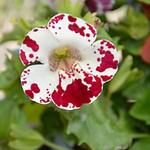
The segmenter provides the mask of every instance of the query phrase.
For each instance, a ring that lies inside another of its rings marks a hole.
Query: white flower
[[[30,97],[30,99],[38,103],[45,104],[52,102],[58,107],[64,109],[71,110],[80,108],[84,104],[88,104],[93,102],[101,94],[104,83],[112,79],[117,70],[118,64],[118,53],[115,47],[112,43],[107,40],[99,40],[94,42],[97,34],[95,28],[80,18],[76,18],[68,14],[59,14],[50,19],[50,20],[46,26],[33,29],[33,30],[28,33],[23,42],[20,49],[20,58],[25,65],[33,64],[26,68],[23,72],[21,76],[21,81],[24,92]],[[41,62],[37,63],[34,62]]]

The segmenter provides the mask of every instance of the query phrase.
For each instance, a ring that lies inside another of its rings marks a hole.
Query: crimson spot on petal
[[[96,36],[96,31],[95,30],[91,25],[87,23],[87,27],[88,26],[90,31],[92,32],[94,38],[95,34]]]
[[[56,16],[52,19],[51,20],[49,24],[50,27],[52,25],[50,24],[55,24],[59,22],[61,19],[62,21],[65,15],[63,14],[61,14]]]
[[[54,101],[58,106],[67,107],[68,107],[69,104],[72,104],[74,108],[75,107],[79,108],[80,107],[84,104],[87,104],[91,102],[91,98],[96,97],[101,93],[102,89],[102,83],[100,78],[98,77],[93,76],[83,72],[85,77],[83,82],[81,79],[76,79],[72,81],[72,83],[67,86],[65,90],[63,89],[61,85],[61,80],[60,82],[58,86],[57,85],[57,90],[56,90],[52,93],[52,97]]]
[[[25,90],[26,95],[28,95],[32,100],[34,97],[34,95],[32,91],[30,90]]]
[[[103,75],[105,76],[101,76],[101,77],[103,81],[107,81],[111,79],[112,78],[112,74],[111,76]]]
[[[28,82],[26,81],[22,81],[21,84],[23,86]]]
[[[29,63],[27,59],[24,51],[22,50],[20,50],[20,57],[24,64],[26,65],[30,64]]]
[[[67,107],[69,104],[69,103],[73,104],[74,107],[79,107],[84,104],[92,102],[90,100],[90,93],[89,93],[87,88],[88,88],[87,86],[82,83],[81,79],[75,79],[72,83],[68,85],[65,91],[62,88],[60,83],[57,87],[58,90],[53,92],[52,95],[52,97],[55,103],[59,106]]]
[[[88,33],[85,35],[88,37],[90,37],[90,34]]]
[[[31,48],[34,52],[38,51],[39,47],[40,46],[36,43],[37,42],[33,40],[28,36],[26,36],[23,42],[23,44],[24,44]]]
[[[40,90],[37,84],[35,83],[34,82],[31,86],[31,90],[35,93],[39,93],[40,91]]]
[[[47,99],[40,99],[40,103],[46,103],[50,102],[50,98],[48,97],[45,98]]]
[[[68,28],[70,29],[68,30],[74,31],[72,32],[78,33],[82,36],[85,36],[84,29],[85,31],[85,27],[84,26],[80,27],[75,23],[71,24],[69,24]]]
[[[108,41],[106,45],[108,48],[112,48],[115,49],[115,46],[109,42]]]
[[[105,40],[103,40],[99,43],[102,45],[108,41]]]
[[[102,83],[100,78],[95,76],[92,76],[85,72],[84,73],[85,77],[84,81],[89,85],[90,85],[89,90],[91,99],[92,97],[96,97],[101,93],[102,89]],[[94,82],[93,80],[94,78]]]
[[[118,65],[118,61],[116,60],[114,60],[114,56],[113,55],[110,51],[106,51],[101,49],[99,49],[100,54],[104,54],[104,56],[102,57],[100,66],[99,66],[95,69],[100,72],[102,72],[109,68],[111,68],[116,69]]]
[[[71,16],[68,16],[68,20],[71,22],[76,22],[77,19]]]
[[[33,54],[29,54],[29,57],[32,58],[33,58],[34,55]]]

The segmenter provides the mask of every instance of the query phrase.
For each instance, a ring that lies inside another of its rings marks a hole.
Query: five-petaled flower
[[[30,99],[38,103],[43,104],[47,104],[53,102],[56,106],[60,108],[69,110],[76,109],[80,108],[83,104],[89,104],[96,100],[101,93],[103,88],[103,84],[108,81],[112,79],[117,70],[118,64],[118,53],[115,47],[112,43],[107,40],[99,40],[94,42],[97,34],[95,28],[91,25],[80,18],[76,18],[68,14],[61,13],[51,18],[47,25],[43,27],[35,28],[27,34],[21,46],[20,53],[20,57],[24,65],[30,65],[23,72],[21,76],[21,83],[24,91],[26,95],[28,95]]]

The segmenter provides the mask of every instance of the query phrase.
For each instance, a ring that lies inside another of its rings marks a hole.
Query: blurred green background
[[[150,0],[82,0],[77,2],[77,0],[0,0],[0,150],[150,150]],[[79,110],[69,111],[61,110],[52,105],[41,105],[31,102],[24,94],[20,84],[20,75],[24,68],[19,59],[18,53],[19,47],[25,36],[33,27],[37,27],[46,24],[51,17],[60,12],[65,12],[80,17],[97,26],[98,34],[98,39],[106,38],[115,43],[120,53],[120,61],[119,70],[112,81],[104,85],[104,89],[102,94],[97,101],[90,105],[84,106]],[[100,20],[95,22],[92,13],[97,12],[97,16]]]

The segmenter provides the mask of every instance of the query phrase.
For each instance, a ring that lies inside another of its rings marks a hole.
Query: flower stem
[[[66,148],[60,147],[60,146],[53,143],[49,141],[45,140],[45,145],[46,145],[51,148],[55,150],[69,150]]]

